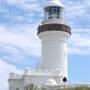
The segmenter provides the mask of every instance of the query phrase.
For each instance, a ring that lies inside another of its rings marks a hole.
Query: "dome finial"
[[[59,3],[59,0],[51,0],[49,1],[56,2],[58,1]]]
[[[61,0],[48,0],[48,1],[45,6],[45,7],[52,6],[59,6],[63,8],[64,7],[62,3],[61,4]]]
[[[53,1],[60,1],[58,0],[50,0]]]

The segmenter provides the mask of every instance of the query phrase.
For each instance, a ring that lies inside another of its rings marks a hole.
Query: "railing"
[[[38,34],[45,31],[63,31],[69,33],[71,36],[71,29],[68,25],[62,24],[45,24],[47,25],[42,25],[38,27],[38,33],[36,34]]]
[[[25,75],[37,75],[44,76],[42,75],[47,76],[45,75],[51,76],[55,76],[53,75],[58,76],[62,76],[62,71],[60,70],[50,70],[52,71],[46,70],[28,70],[23,72],[25,73],[20,75],[15,73],[10,73],[9,78],[14,79],[12,78],[16,79],[14,78],[19,79],[20,79]]]

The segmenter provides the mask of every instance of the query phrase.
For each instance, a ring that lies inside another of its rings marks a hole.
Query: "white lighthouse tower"
[[[44,7],[44,13],[45,17],[42,23],[38,28],[38,30],[37,34],[41,40],[42,48],[42,62],[40,66],[36,68],[39,68],[35,70],[27,69],[29,68],[25,69],[25,70],[23,74],[10,73],[9,80],[8,78],[9,84],[9,90],[25,90],[25,89],[28,85],[32,85],[33,84],[38,86],[41,85],[41,86],[43,85],[48,86],[48,85],[52,86],[57,85],[67,84],[68,77],[67,68],[67,44],[69,37],[70,39],[71,33],[71,28],[64,22],[63,17],[63,13],[64,7],[59,0],[47,0],[49,1]]]
[[[43,70],[47,70],[51,71],[54,70],[52,71],[60,70],[60,73],[61,71],[63,77],[63,81],[66,82],[68,80],[67,67],[67,42],[71,35],[71,28],[65,23],[64,22],[63,17],[63,13],[64,7],[59,0],[49,0],[49,1],[44,8],[44,15],[45,17],[43,22],[41,23],[43,24],[38,27],[38,33],[37,33],[40,39],[41,39],[42,47],[42,60],[41,69]]]

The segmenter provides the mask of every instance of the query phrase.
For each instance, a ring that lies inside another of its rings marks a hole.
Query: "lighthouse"
[[[8,81],[9,81],[9,90],[25,90],[25,88],[29,85],[33,85],[42,86],[44,85],[45,87],[50,86],[54,86],[67,84],[68,78],[68,71],[67,64],[68,66],[67,59],[67,44],[69,39],[71,35],[71,30],[70,26],[65,23],[63,15],[64,6],[63,5],[59,0],[48,0],[47,4],[43,7],[44,13],[44,19],[41,24],[41,25],[38,26],[38,30],[37,34],[41,41],[42,51],[42,58],[41,56],[42,61],[40,65],[39,64],[36,70],[31,70],[33,69],[26,68],[23,74],[10,73]],[[42,90],[41,88],[40,90]],[[48,88],[47,90],[49,90]]]
[[[43,20],[41,25],[39,25],[37,34],[41,41],[42,47],[42,56],[41,54],[42,61],[40,69],[44,70],[53,71],[59,70],[62,74],[63,78],[63,82],[66,82],[68,79],[68,72],[67,68],[68,70],[67,55],[67,44],[69,37],[70,39],[71,34],[71,30],[70,26],[65,23],[63,13],[64,7],[62,3],[58,0],[48,0],[47,4],[45,5],[43,9],[44,11],[44,20]]]

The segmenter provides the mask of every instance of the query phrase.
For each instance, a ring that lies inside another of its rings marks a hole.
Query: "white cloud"
[[[74,23],[75,24],[75,21],[81,22],[78,20],[84,20],[84,18],[87,22],[90,18],[89,16],[90,16],[89,10],[90,8],[90,4],[89,6],[90,2],[89,0],[81,0],[83,1],[77,0],[63,0],[65,1],[61,0],[65,3],[66,3],[65,10],[65,15],[67,19],[69,19],[70,24],[71,23]],[[78,24],[75,25],[76,27],[77,25]],[[72,28],[74,26],[73,24]],[[81,24],[80,23],[80,25],[81,25]]]
[[[84,0],[84,3],[85,5],[90,7],[90,1],[88,0]]]
[[[42,13],[41,12],[43,11],[39,2],[37,1],[39,0],[5,0],[1,1],[3,4],[2,6],[0,3],[0,21],[1,19],[0,23],[5,24],[11,25],[9,24],[13,25],[11,24],[16,25],[14,24],[20,25],[25,24],[29,24],[33,22],[34,22],[35,18],[36,19],[37,16],[37,23],[40,17],[42,17]],[[35,16],[36,14],[36,17]]]
[[[16,0],[6,0],[6,2],[10,5],[19,5],[24,4],[22,5],[26,4],[30,3],[30,4],[34,3],[38,3],[38,0],[18,0],[20,1]]]
[[[33,26],[35,25],[31,25],[30,27],[26,26],[28,27],[25,26],[24,28],[24,25],[22,29],[22,27],[12,28],[7,27],[5,28],[6,27],[1,27],[0,32],[0,44],[1,52],[6,52],[10,55],[10,56],[9,56],[7,55],[4,56],[5,59],[9,59],[10,57],[11,56],[14,56],[13,57],[13,61],[15,62],[19,62],[17,63],[21,62],[21,60],[23,61],[27,55],[32,56],[40,57],[41,55],[41,44],[39,38],[37,36],[37,30],[34,30],[37,28]],[[82,54],[89,55],[90,47],[90,37],[89,33],[90,33],[89,29],[74,29],[72,30],[73,32],[71,38],[69,41],[69,49],[70,47],[69,53],[72,54]],[[17,49],[18,48],[22,49],[21,50],[21,51]],[[36,24],[35,26],[37,26]]]
[[[70,43],[69,52],[71,54],[77,54],[90,55],[90,29],[74,29],[70,40],[69,43]]]
[[[82,47],[87,47],[88,48],[89,47],[90,49],[90,29],[77,29],[73,30],[74,32],[72,34],[71,41],[72,43],[71,44],[75,46]]]
[[[40,41],[37,36],[37,33],[36,32],[38,31],[32,30],[32,26],[31,28],[27,27],[19,28],[21,27],[17,28],[1,27],[0,30],[0,50],[1,48],[0,53],[5,55],[1,56],[6,60],[13,61],[13,62],[18,63],[20,64],[22,60],[23,62],[26,60],[24,59],[28,57],[26,56],[40,57],[41,55]]]
[[[90,48],[85,48],[87,49],[82,48],[84,49],[81,49],[77,47],[71,47],[73,48],[68,48],[68,53],[72,55],[85,55],[83,56],[87,55],[85,56],[89,55],[88,56],[90,55],[89,51],[90,53]]]
[[[70,7],[68,6],[66,7],[66,13],[65,14],[67,14],[67,16],[75,17],[78,16],[78,17],[83,16],[83,14],[85,14],[86,13],[86,10],[84,5],[77,5],[77,6],[75,5],[74,6],[70,6]],[[71,8],[71,7],[73,7]]]
[[[38,0],[6,0],[7,4],[10,5],[15,5],[21,9],[25,11],[34,12],[34,11],[39,12],[41,12],[41,10],[40,6],[38,2]]]
[[[40,42],[37,37],[36,31],[32,29],[36,29],[37,28],[29,27],[22,27],[24,28],[20,27],[16,28],[4,27],[6,26],[2,27],[4,26],[0,27],[0,51],[1,53],[5,52],[8,54],[4,56],[4,59],[8,59],[12,58],[8,56],[9,53],[9,55],[14,57],[11,59],[15,61],[13,62],[17,62],[21,63],[21,59],[22,61],[27,55],[36,56],[40,56]],[[19,70],[14,66],[10,64],[5,62],[4,60],[0,59],[0,90],[8,90],[8,83],[7,81],[9,73],[13,71],[17,73]],[[20,52],[17,48],[20,48],[21,50]]]
[[[9,5],[21,4],[25,2],[25,0],[6,0]]]
[[[8,63],[1,59],[0,60],[0,90],[8,90],[8,83],[9,73],[13,71],[16,72],[21,73],[21,71],[14,66]]]
[[[40,42],[37,36],[37,32],[36,34],[37,30],[32,30],[32,27],[24,27],[24,26],[20,28],[12,28],[14,27],[10,28],[6,27],[5,29],[5,27],[1,27],[0,30],[0,43],[2,44],[6,44],[15,45],[22,48],[26,46],[36,47],[39,46]]]

